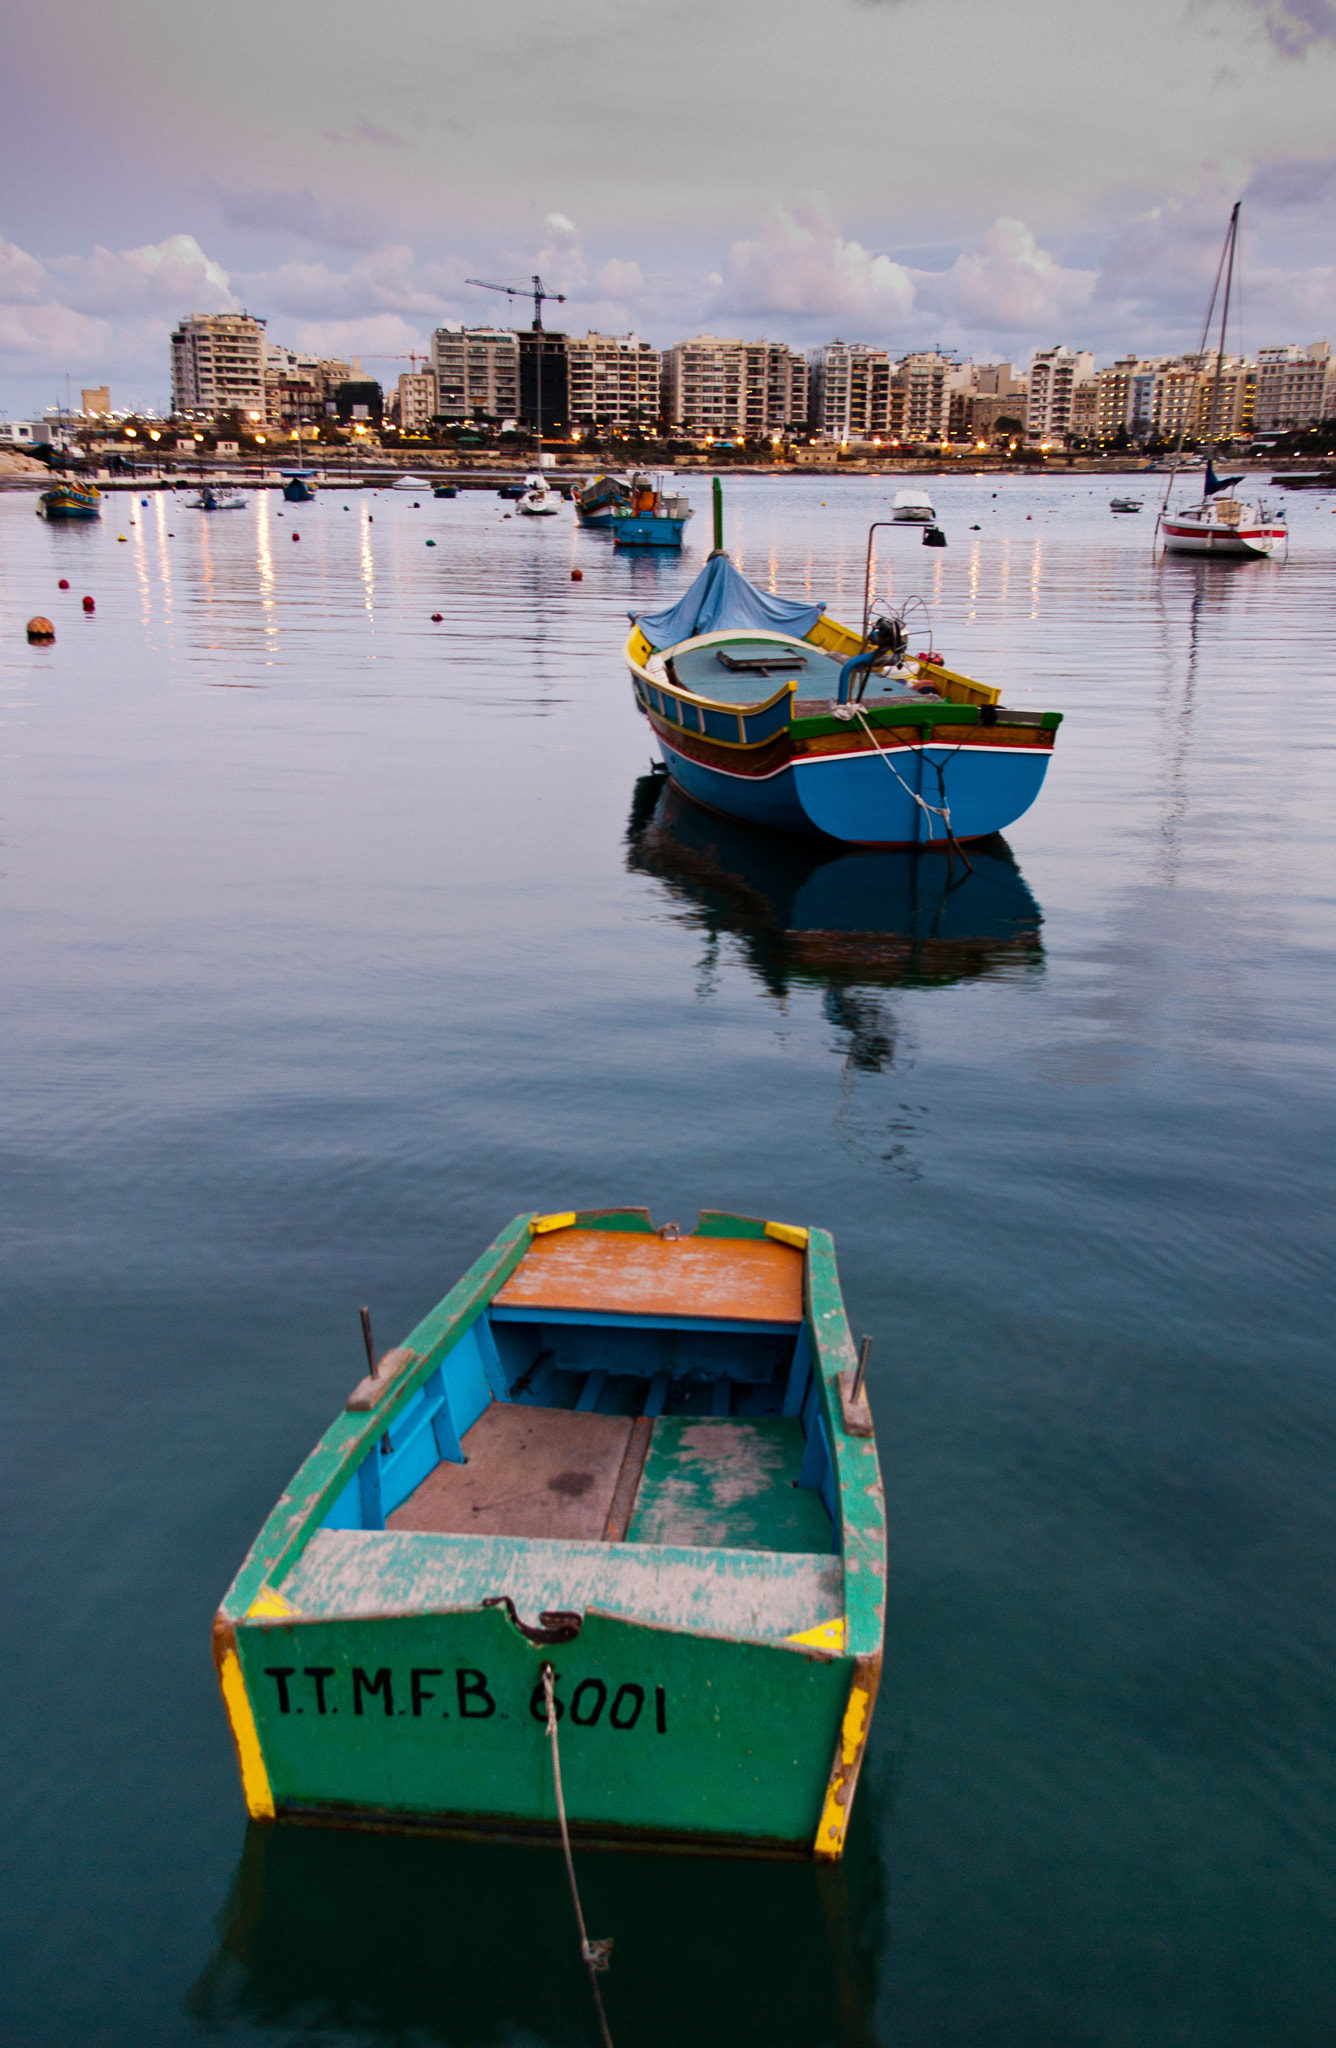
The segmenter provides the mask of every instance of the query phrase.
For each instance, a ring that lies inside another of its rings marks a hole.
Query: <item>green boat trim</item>
[[[556,1669],[571,1834],[582,1842],[830,1858],[840,1855],[880,1677],[885,1599],[884,1503],[874,1438],[839,1386],[855,1362],[828,1233],[705,1211],[688,1238],[637,1209],[518,1217],[350,1399],[275,1506],[223,1602],[213,1631],[219,1676],[252,1817],[495,1837],[555,1839],[555,1817],[538,1689],[544,1659]]]

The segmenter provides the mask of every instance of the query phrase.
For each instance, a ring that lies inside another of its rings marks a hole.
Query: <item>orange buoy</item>
[[[571,581],[583,581],[583,569],[576,568],[571,570]]]
[[[51,621],[39,614],[29,619],[26,630],[28,641],[33,644],[52,644],[55,638],[55,630]]]

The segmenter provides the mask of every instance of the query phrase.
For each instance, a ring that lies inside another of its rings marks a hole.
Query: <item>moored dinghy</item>
[[[878,619],[864,637],[824,616],[823,605],[789,601],[756,588],[730,562],[720,543],[696,581],[673,607],[635,617],[625,651],[638,704],[651,723],[670,777],[683,792],[710,809],[776,830],[823,835],[857,845],[946,847],[1005,829],[1035,801],[1050,759],[1061,713],[1003,710],[999,690],[945,667],[937,656],[907,660],[904,618]]]
[[[831,1858],[840,1856],[880,1674],[885,1600],[884,1509],[877,1457],[827,1233],[704,1211],[690,1236],[624,1209],[516,1219],[433,1312],[363,1381],[281,1498],[224,1601],[215,1626],[215,1651],[251,1815],[502,1837],[553,1835],[557,1819],[545,1726],[543,1667],[554,1670],[566,1811],[577,1840]]]

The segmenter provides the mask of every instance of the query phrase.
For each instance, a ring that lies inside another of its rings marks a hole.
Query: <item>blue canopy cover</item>
[[[672,607],[655,613],[629,615],[656,648],[668,647],[700,634],[725,630],[765,629],[804,638],[824,610],[824,604],[805,604],[783,599],[760,590],[738,571],[726,554],[714,554],[686,592]]]

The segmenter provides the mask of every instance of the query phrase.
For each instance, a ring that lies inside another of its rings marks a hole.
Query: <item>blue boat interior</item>
[[[789,681],[797,683],[797,699],[830,704],[838,698],[842,661],[809,642],[771,637],[763,638],[740,636],[669,651],[665,656],[666,679],[697,696],[719,703],[747,707],[765,703]],[[898,697],[917,702],[923,700],[902,675],[870,673],[861,701],[883,703]]]
[[[322,1524],[329,1530],[409,1529],[432,1532],[825,1553],[838,1550],[838,1514],[831,1458],[806,1323],[734,1322],[502,1305],[492,1302],[379,1436]]]

